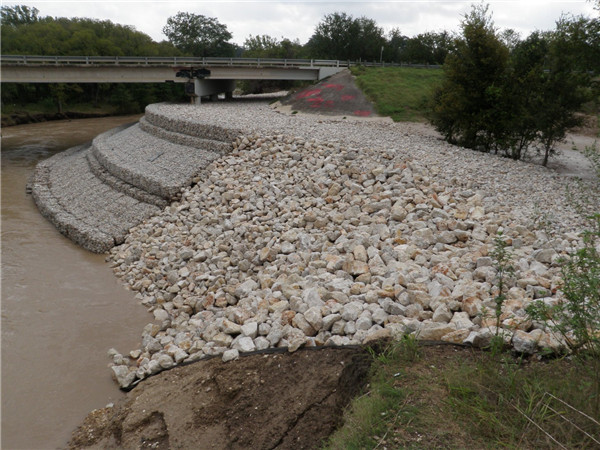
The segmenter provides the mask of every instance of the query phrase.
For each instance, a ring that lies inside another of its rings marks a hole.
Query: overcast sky
[[[20,4],[38,8],[41,16],[66,17],[85,17],[97,19],[107,19],[113,22],[133,26],[158,41],[166,39],[162,31],[168,17],[182,11],[214,17],[227,26],[233,37],[233,42],[241,45],[249,35],[267,34],[278,39],[285,37],[299,40],[303,44],[309,39],[319,21],[327,14],[334,12],[345,12],[355,17],[364,16],[373,19],[387,32],[397,26],[404,35],[411,36],[427,31],[457,31],[462,17],[470,8],[472,1],[428,1],[424,0],[402,1],[297,1],[277,0],[249,1],[124,1],[77,0],[69,1],[21,1],[15,2],[2,0],[2,4],[10,6]],[[556,21],[564,13],[590,16],[596,14],[591,3],[584,0],[558,1],[544,0],[493,0],[488,2],[496,25],[499,29],[512,28],[525,37],[532,31],[553,29]]]

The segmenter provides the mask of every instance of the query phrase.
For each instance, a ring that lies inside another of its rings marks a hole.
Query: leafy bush
[[[528,312],[533,319],[544,322],[553,332],[558,333],[573,352],[583,352],[596,358],[600,358],[600,254],[598,250],[600,246],[600,214],[596,214],[595,219],[595,229],[585,232],[584,241],[584,246],[562,261],[562,271],[564,300],[550,306],[542,301],[533,302],[528,308]]]

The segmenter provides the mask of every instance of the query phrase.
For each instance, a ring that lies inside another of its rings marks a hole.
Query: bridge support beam
[[[196,98],[195,99],[195,105],[201,105],[201,97],[206,96],[211,96],[211,99],[217,99],[219,94],[224,93],[229,99],[235,88],[235,80],[209,79],[194,79],[194,85]]]

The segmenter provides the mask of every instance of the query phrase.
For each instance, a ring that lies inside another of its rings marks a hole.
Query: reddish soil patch
[[[345,70],[301,91],[292,94],[281,100],[281,104],[289,107],[294,111],[341,116],[373,117],[377,115],[372,104],[355,84],[354,79],[349,70]]]
[[[341,424],[343,409],[365,384],[372,358],[363,350],[352,348],[326,348],[319,350],[304,349],[294,353],[259,354],[243,357],[236,361],[223,363],[217,358],[175,368],[144,381],[129,393],[124,401],[116,406],[93,411],[73,434],[69,448],[198,448],[231,449],[317,448]]]

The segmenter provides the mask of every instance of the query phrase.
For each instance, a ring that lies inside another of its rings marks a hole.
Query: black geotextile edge
[[[294,353],[302,351],[317,351],[329,349],[340,350],[361,350],[366,353],[369,348],[373,348],[393,341],[391,338],[384,338],[365,345],[329,345],[301,347],[295,352],[289,352],[287,347],[270,347],[266,349],[249,352],[240,352],[238,357],[245,357],[259,355]],[[196,360],[180,363],[156,373],[148,376],[143,379],[138,379],[129,386],[124,388],[122,387],[119,389],[127,393],[132,390],[143,381],[161,374],[167,371],[180,367],[187,366],[216,358],[222,358],[223,354],[209,355]],[[467,348],[473,347],[471,345],[454,343],[443,341],[432,341],[425,340],[416,342],[418,346],[427,346],[446,345]]]

